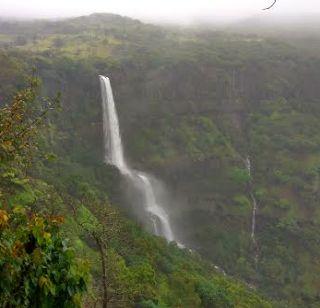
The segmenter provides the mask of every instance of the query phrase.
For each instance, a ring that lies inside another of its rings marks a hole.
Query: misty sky
[[[203,18],[208,19],[227,18],[231,19],[259,14],[282,14],[297,15],[307,13],[320,13],[320,0],[278,0],[278,2],[272,11],[262,12],[261,9],[271,4],[274,0],[53,0],[0,0],[0,16],[29,18],[32,17],[60,17],[84,15],[96,12],[104,12],[117,13],[123,15],[150,20],[158,20],[188,22],[197,19]]]

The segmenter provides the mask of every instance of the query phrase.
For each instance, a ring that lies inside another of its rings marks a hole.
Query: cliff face
[[[30,59],[37,66],[48,93],[62,90],[63,115],[56,124],[64,137],[59,140],[57,148],[74,160],[88,166],[94,166],[101,160],[102,148],[100,94],[97,74],[109,75],[112,83],[118,110],[126,155],[132,166],[155,174],[162,180],[168,191],[175,229],[183,241],[235,276],[240,277],[259,287],[267,294],[299,307],[304,302],[316,306],[320,255],[316,245],[319,241],[319,188],[320,144],[318,116],[320,112],[320,90],[317,84],[320,76],[320,58],[303,55],[300,49],[278,41],[258,36],[233,34],[206,30],[168,30],[119,17],[98,15],[51,24],[30,24],[24,29],[5,26],[7,38],[25,32],[26,42],[20,45],[13,38],[7,50],[14,49],[20,59]],[[251,239],[252,207],[251,192],[256,197],[258,207],[256,221],[256,245]],[[124,202],[118,189],[112,189],[109,196],[119,204]],[[39,34],[36,38],[28,37],[28,27],[37,27]],[[249,176],[244,162],[250,156],[252,170]]]

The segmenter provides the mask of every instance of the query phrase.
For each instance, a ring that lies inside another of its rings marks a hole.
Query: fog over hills
[[[39,0],[22,1],[16,0],[0,0],[1,11],[0,15],[7,17],[28,19],[35,18],[51,18],[72,17],[91,14],[95,12],[112,13],[128,16],[150,22],[165,22],[185,24],[201,21],[235,21],[239,19],[257,15],[258,14],[262,15],[297,16],[307,14],[320,13],[320,8],[319,1],[315,0],[278,0],[275,6],[270,11],[262,11],[262,9],[267,7],[273,2],[270,0],[244,0],[240,1],[230,0],[219,1],[213,0],[187,0],[189,1],[177,0],[172,1],[166,0],[156,0],[152,1],[140,0],[111,0],[106,2],[97,0],[88,1],[82,0],[74,0],[66,1],[60,0],[43,2]]]
[[[50,278],[57,288],[43,291],[43,297],[54,301],[50,307],[63,307],[57,289],[65,290],[66,300],[75,300],[63,274],[56,279],[61,267],[43,274],[29,268],[30,263],[49,262],[53,258],[42,258],[49,250],[31,256],[23,250],[34,241],[23,232],[16,233],[16,223],[10,219],[21,214],[25,208],[38,214],[51,213],[68,217],[61,228],[79,258],[89,261],[92,279],[86,284],[93,298],[85,298],[88,308],[108,300],[117,307],[179,307],[318,308],[320,277],[320,121],[320,45],[316,2],[278,0],[276,8],[268,12],[261,11],[267,1],[243,1],[246,11],[222,19],[203,12],[214,2],[198,1],[198,14],[187,15],[196,7],[194,1],[178,1],[171,5],[165,0],[159,14],[153,14],[158,2],[148,16],[139,14],[143,1],[136,1],[137,12],[114,10],[117,14],[92,12],[107,12],[93,1],[94,10],[86,14],[83,0],[66,2],[64,14],[44,8],[39,1],[26,2],[26,12],[6,6],[6,15],[20,19],[0,20],[0,106],[0,126],[10,133],[0,135],[0,201],[0,242],[7,246],[9,262],[16,266],[15,255],[26,267],[16,269],[19,275],[30,274],[30,282],[22,286],[18,278],[13,284],[8,270],[1,271],[3,252],[0,248],[0,300],[15,301],[14,291],[21,288],[28,301],[37,300],[40,286],[51,287]],[[42,83],[41,96],[53,96],[61,92],[59,111],[51,111],[52,105],[41,100],[24,104],[23,96],[30,97],[30,90],[22,92],[34,67]],[[42,151],[30,159],[21,159],[30,152],[21,150],[19,139],[46,107],[50,110],[41,128],[33,151]],[[35,228],[34,236],[40,239],[36,252],[55,237]],[[77,284],[71,275],[79,299],[85,291],[84,281]],[[179,247],[152,233],[183,244]],[[21,112],[30,105],[24,114],[9,118],[15,112]],[[47,7],[52,9],[63,2],[58,0]],[[171,10],[166,21],[158,17]],[[9,104],[17,90],[18,94],[15,104]],[[306,11],[313,2],[315,14]],[[15,245],[19,235],[24,245]],[[30,232],[30,223],[26,222],[25,232]],[[185,8],[179,16],[178,8]],[[4,283],[6,295],[2,297]],[[19,159],[14,159],[15,149]],[[246,10],[254,5],[254,11]]]

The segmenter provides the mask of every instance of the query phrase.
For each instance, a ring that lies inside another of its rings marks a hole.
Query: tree
[[[0,291],[1,307],[80,307],[82,294],[86,291],[88,276],[88,269],[85,262],[76,258],[73,251],[68,245],[67,239],[60,234],[60,226],[63,222],[63,218],[59,216],[50,216],[42,215],[33,211],[30,206],[35,203],[35,191],[29,183],[34,180],[27,176],[26,171],[31,163],[33,154],[37,151],[36,142],[39,132],[39,127],[49,110],[57,105],[58,100],[42,100],[40,112],[37,97],[39,82],[36,78],[32,77],[28,87],[18,92],[9,105],[0,109]],[[36,193],[41,193],[38,188]],[[47,195],[43,191],[43,196]]]
[[[108,304],[112,299],[112,295],[108,293],[108,288],[111,288],[111,282],[108,276],[108,264],[110,264],[108,257],[108,243],[119,233],[120,225],[116,222],[119,222],[118,212],[110,207],[108,204],[92,204],[93,200],[83,200],[85,203],[90,202],[91,206],[93,212],[89,211],[84,205],[76,206],[72,204],[75,219],[84,232],[92,238],[96,245],[99,253],[101,266],[101,285],[103,294],[102,299],[102,307],[107,308]],[[112,290],[116,293],[114,286]]]

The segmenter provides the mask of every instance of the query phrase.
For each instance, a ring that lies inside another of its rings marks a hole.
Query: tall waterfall
[[[168,215],[156,197],[153,185],[149,176],[142,172],[131,169],[126,161],[124,156],[120,131],[118,118],[112,91],[112,89],[109,78],[99,75],[100,79],[102,98],[103,120],[104,143],[105,155],[104,159],[107,164],[111,164],[117,167],[123,176],[124,176],[138,188],[143,197],[143,207],[153,227],[153,231],[156,235],[165,237],[169,241],[174,241],[174,236],[170,224]]]

